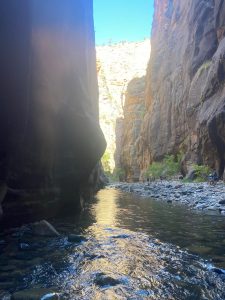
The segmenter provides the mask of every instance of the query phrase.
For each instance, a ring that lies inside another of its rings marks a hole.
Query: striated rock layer
[[[145,97],[145,76],[139,78],[135,78],[129,82],[128,87],[126,93],[124,107],[124,117],[123,122],[122,135],[121,139],[117,139],[117,148],[120,152],[119,161],[119,168],[121,168],[124,174],[124,179],[129,182],[138,181],[140,176],[140,170],[138,162],[138,148],[140,140],[140,133],[144,115],[145,113],[145,107],[144,103]]]
[[[224,171],[225,161],[225,87],[224,83],[225,77],[225,2],[221,0],[189,0],[185,1],[173,0],[155,0],[155,12],[153,24],[151,44],[151,57],[147,75],[146,107],[147,111],[144,119],[139,147],[138,161],[141,171],[145,170],[152,161],[159,160],[166,154],[182,151],[185,153],[184,166],[183,172],[187,172],[188,166],[194,162],[206,164],[217,169],[221,177]]]
[[[105,149],[105,141],[98,122],[98,97],[92,4],[91,0],[62,1],[50,0],[45,1],[31,0],[12,0],[1,3],[0,21],[1,29],[0,36],[1,40],[0,57],[1,74],[0,89],[1,102],[0,113],[0,178],[1,182],[0,197],[0,203],[3,207],[4,222],[23,221],[42,217],[46,215],[54,215],[65,210],[72,212],[80,208],[81,202],[90,196],[91,192],[95,190],[99,181],[99,168],[97,163]]]
[[[97,58],[99,93],[100,120],[100,124],[107,141],[107,146],[106,153],[108,157],[108,171],[112,171],[118,167],[118,153],[120,153],[120,145],[117,143],[115,131],[118,133],[118,136],[122,134],[119,130],[121,129],[122,119],[125,116],[123,112],[128,84],[133,78],[139,78],[145,75],[150,53],[150,41],[148,39],[138,42],[122,42],[114,44],[96,47]]]

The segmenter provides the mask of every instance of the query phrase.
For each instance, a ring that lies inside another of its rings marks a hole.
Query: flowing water
[[[1,237],[0,250],[0,289],[13,293],[19,290],[44,288],[60,293],[62,299],[102,300],[121,299],[157,299],[161,300],[172,299],[180,300],[185,299],[212,299],[221,300],[225,299],[225,274],[223,270],[225,266],[225,217],[215,214],[205,214],[189,210],[185,207],[143,198],[111,189],[106,189],[99,192],[94,202],[88,205],[78,219],[56,221],[52,223],[63,235],[55,238],[43,238],[26,235],[21,230],[17,230]],[[81,243],[67,238],[72,234],[79,234],[85,238]],[[51,299],[51,293],[47,293],[45,299]]]

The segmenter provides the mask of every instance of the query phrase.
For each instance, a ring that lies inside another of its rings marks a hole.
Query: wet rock
[[[23,226],[14,229],[11,235],[14,238],[20,238],[25,235],[30,235],[34,234],[32,232],[31,226],[27,225],[23,225]]]
[[[144,190],[147,191],[151,190],[150,189],[150,187],[146,186],[144,186]]]
[[[81,235],[72,234],[68,235],[68,241],[71,242],[75,243],[79,243],[87,241],[87,239],[83,236]]]
[[[43,236],[56,237],[60,235],[58,231],[48,222],[45,220],[41,220],[43,221],[33,223],[31,224],[30,225],[32,232],[34,235]]]
[[[43,288],[38,288],[36,289],[29,289],[20,291],[13,294],[12,299],[13,300],[59,300],[60,298],[59,294],[51,290]]]
[[[131,238],[130,237],[130,235],[124,234],[119,234],[121,235],[112,236],[112,238],[121,239]]]
[[[175,184],[174,189],[179,189],[183,186],[180,184],[176,185]]]
[[[103,273],[98,273],[96,276],[96,277],[94,281],[95,284],[101,287],[110,286],[115,286],[121,283],[119,280],[107,275]]]
[[[221,200],[220,199],[219,204],[224,205],[225,205],[225,200]]]
[[[11,294],[5,291],[0,290],[0,300],[11,300]]]
[[[182,196],[183,195],[187,195],[189,193],[186,191],[181,191]]]
[[[20,243],[19,246],[19,250],[24,250],[22,251],[26,250],[24,251],[31,250],[31,246],[29,244],[25,243]]]
[[[225,275],[225,270],[217,268],[212,268],[212,271],[220,275]]]

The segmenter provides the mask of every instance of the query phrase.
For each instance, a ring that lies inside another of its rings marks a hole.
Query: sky
[[[153,13],[153,8],[154,0],[94,0],[94,18],[95,28],[96,44],[99,45],[106,44],[110,42],[129,41],[139,41],[145,38],[150,38]]]

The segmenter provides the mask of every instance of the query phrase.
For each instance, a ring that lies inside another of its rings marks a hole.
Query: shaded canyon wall
[[[151,162],[159,160],[166,154],[184,152],[183,172],[186,173],[192,163],[206,164],[217,170],[221,177],[223,173],[225,164],[225,35],[225,2],[221,0],[209,0],[201,1],[189,0],[185,1],[173,0],[155,0],[155,10],[151,40],[151,57],[146,76],[145,105],[146,111],[141,128],[136,154],[140,175],[144,172]],[[123,160],[122,167],[128,168]],[[134,158],[127,158],[130,162]]]
[[[64,210],[69,212],[79,210],[82,201],[90,196],[97,186],[99,179],[99,171],[98,162],[105,149],[105,141],[98,120],[98,96],[92,2],[91,0],[70,0],[66,1],[52,0],[41,1],[35,0],[12,0],[1,3],[0,22],[0,36],[1,40],[0,57],[1,74],[0,89],[1,100],[0,105],[0,176],[1,183],[0,196],[0,202],[2,202],[4,221],[11,222],[15,219],[23,221],[56,214]]]

